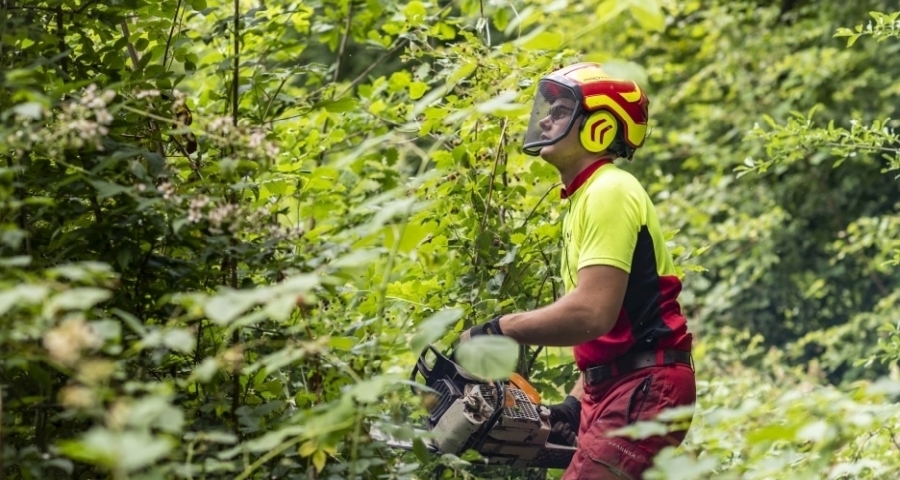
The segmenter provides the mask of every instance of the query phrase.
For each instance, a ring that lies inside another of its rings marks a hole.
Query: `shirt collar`
[[[583,170],[567,185],[561,190],[561,198],[566,199],[575,194],[575,193],[593,174],[597,170],[604,165],[612,163],[611,159],[604,158],[596,161]]]

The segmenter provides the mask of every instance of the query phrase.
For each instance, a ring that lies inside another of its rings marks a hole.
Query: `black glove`
[[[503,335],[499,322],[502,316],[499,315],[494,317],[488,322],[475,326],[461,333],[459,338],[461,342],[466,341],[478,335]]]
[[[581,408],[581,401],[574,396],[568,395],[562,403],[548,406],[550,413],[551,434],[548,440],[552,443],[564,445],[574,445],[576,440],[580,424]]]

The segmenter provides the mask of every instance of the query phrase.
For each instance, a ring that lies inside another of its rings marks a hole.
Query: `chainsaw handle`
[[[439,358],[444,356],[430,343],[420,355],[416,362],[416,368],[411,372],[410,380],[414,382],[417,374],[421,374],[426,381],[429,381],[432,373],[432,368],[429,367],[425,359],[426,354],[430,351]]]

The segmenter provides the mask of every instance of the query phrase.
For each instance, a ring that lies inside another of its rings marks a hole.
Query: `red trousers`
[[[622,477],[637,480],[652,464],[653,457],[666,446],[678,446],[687,434],[686,430],[671,432],[667,435],[638,439],[610,436],[608,432],[639,421],[651,421],[663,410],[674,407],[692,405],[696,402],[696,385],[693,369],[685,364],[676,363],[667,365],[648,367],[602,381],[590,386],[585,385],[585,393],[581,401],[582,409],[577,451],[562,480],[595,480],[608,477],[607,470],[616,473]]]

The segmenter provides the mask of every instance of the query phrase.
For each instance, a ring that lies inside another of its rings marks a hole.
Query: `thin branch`
[[[0,452],[4,451],[3,447],[2,426],[2,414],[3,410],[2,393],[2,385],[0,385]],[[0,454],[0,472],[4,472],[5,470],[4,460],[4,456]]]
[[[890,434],[892,444],[899,450],[900,450],[900,443],[899,445],[896,439],[896,436],[892,428],[888,427],[886,427],[888,430]]]
[[[60,55],[62,55],[61,62],[61,68],[64,73],[68,75],[68,55],[66,55],[67,48],[65,43],[64,16],[64,11],[60,5],[56,10],[56,20],[57,26],[58,46]]]
[[[503,149],[508,122],[505,117],[502,122],[500,137],[498,142],[496,154],[489,181],[487,198],[485,204],[485,210],[480,224],[481,231],[484,231],[486,224],[492,196],[493,189],[493,185]]]
[[[340,69],[342,65],[343,57],[348,38],[350,34],[351,25],[351,21],[353,13],[353,2],[348,2],[348,9],[347,16],[345,20],[345,26],[337,55],[333,77],[333,82],[336,83],[339,78]]]
[[[403,38],[394,46],[371,64],[350,83],[347,87],[334,97],[336,101],[357,85],[375,68],[403,47],[408,43],[408,39]]]
[[[875,151],[895,153],[900,153],[900,148],[896,148],[884,147],[876,145],[860,144],[843,144],[832,142],[823,142],[822,145],[834,148],[851,148],[866,151]],[[810,148],[814,150],[815,146],[809,145]]]
[[[151,119],[171,124],[176,127],[179,126],[179,122],[177,120],[160,116],[150,112],[132,107],[122,104],[120,108],[145,116]]]
[[[234,52],[232,92],[232,116],[233,124],[237,127],[238,119],[239,84],[240,52],[240,21],[239,0],[234,0]]]
[[[525,218],[519,228],[523,227],[530,219],[535,212],[538,207],[548,195],[552,191],[558,186],[562,184],[556,183],[549,188],[542,196],[536,204]]]
[[[164,52],[164,56],[162,64],[163,68],[167,70],[167,58],[168,60],[169,49],[174,32],[178,17],[179,11],[182,5],[182,0],[178,0],[175,11],[173,15],[172,24],[167,38],[165,47]]]
[[[265,122],[271,107],[286,82],[290,79],[293,74],[292,71],[291,75],[287,76],[281,80],[280,84],[279,84],[274,93],[269,99],[262,117],[260,121]]]
[[[862,443],[854,456],[853,461],[854,463],[858,461],[861,456],[863,450],[866,445],[880,430],[880,429],[869,434]]]
[[[538,347],[535,351],[530,360],[528,361],[527,368],[529,372],[531,371],[539,355],[542,351],[544,347],[542,346],[538,346]]]
[[[336,84],[339,78],[339,75],[347,40],[349,36],[353,11],[352,9],[353,3],[349,1],[347,16],[345,22],[345,26],[341,41],[337,55],[334,72],[332,78],[332,84]],[[327,133],[330,128],[329,122],[329,118],[326,118],[322,125],[322,131],[323,135]],[[324,150],[317,156],[317,166],[323,163],[326,151]],[[336,98],[333,94],[332,99]]]
[[[128,25],[127,27],[127,22],[123,20],[120,25],[126,42],[127,49],[132,61],[134,70],[138,70],[140,59],[136,50],[133,44],[130,39],[130,35]]]
[[[238,122],[239,104],[240,54],[240,15],[239,0],[234,0],[234,55],[232,91],[232,117],[233,125],[237,126]],[[242,437],[237,412],[240,406],[240,371],[235,369],[232,380],[232,399],[231,412],[235,433],[238,437]],[[232,288],[237,288],[237,261],[234,250],[226,258],[230,275],[230,281]],[[236,348],[240,341],[241,328],[236,328],[232,334],[232,348]],[[236,204],[236,193],[232,190],[229,196],[229,203]]]

